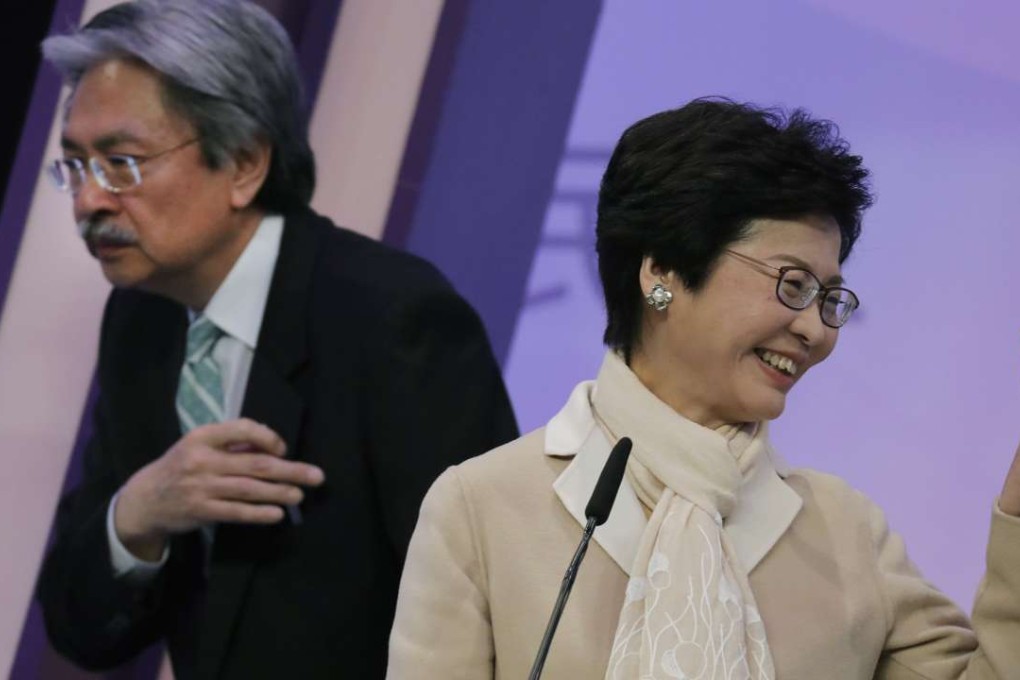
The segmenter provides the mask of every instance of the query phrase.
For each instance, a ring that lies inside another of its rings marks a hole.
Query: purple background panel
[[[46,144],[53,112],[60,95],[60,80],[51,68],[39,68],[38,41],[47,33],[77,23],[84,0],[59,0],[47,10],[45,3],[29,11],[23,27],[19,21],[18,26],[31,41],[14,40],[5,42],[4,51],[8,63],[23,64],[26,72],[38,71],[28,100],[21,99],[15,89],[5,105],[9,107],[23,107],[23,117],[11,111],[7,115],[20,132],[20,140],[10,147],[14,152],[3,190],[3,201],[0,205],[0,311],[1,315],[37,179],[43,163],[42,157]],[[32,28],[37,24],[50,29],[40,35]]]
[[[52,18],[55,0],[42,0],[22,9],[18,22],[9,21],[0,24],[0,58],[6,64],[18,64],[19,68],[7,69],[4,75],[4,93],[5,105],[0,111],[0,188],[5,186],[15,157],[28,107],[35,84],[38,67],[38,42],[45,35]]]
[[[604,314],[594,266],[593,239],[595,196],[603,167],[621,131],[635,120],[706,94],[767,105],[801,106],[834,121],[872,170],[879,202],[866,216],[863,236],[843,272],[864,303],[859,317],[843,330],[836,352],[795,387],[771,432],[779,450],[793,463],[836,473],[879,503],[926,575],[968,610],[982,570],[989,514],[1020,433],[1020,300],[1012,293],[1020,287],[1017,185],[1020,180],[1020,47],[1004,27],[1016,25],[1018,9],[1005,1],[983,3],[980,21],[954,15],[947,2],[854,3],[796,1],[717,3],[609,0],[605,5],[585,75],[505,371],[522,430],[538,427],[556,412],[575,382],[593,377],[601,360]]]
[[[422,80],[418,102],[406,142],[382,236],[383,242],[398,248],[405,248],[414,222],[422,185],[429,169],[437,131],[441,125],[445,101],[444,95],[450,85],[457,60],[458,51],[468,19],[471,0],[445,0],[434,36],[433,46]]]
[[[254,0],[260,5],[275,15],[286,29],[295,47],[304,84],[308,110],[313,110],[342,4],[342,0]]]
[[[398,201],[401,223],[388,220],[386,241],[401,245],[435,263],[478,310],[486,326],[497,358],[504,360],[516,321],[556,168],[563,149],[568,123],[601,5],[590,0],[574,0],[552,3],[538,0],[469,3],[444,91],[422,91],[422,107],[436,106],[429,98],[440,97],[439,120],[430,125],[414,126],[411,132],[431,133],[427,162],[402,168]],[[408,147],[420,147],[421,139],[411,139]]]

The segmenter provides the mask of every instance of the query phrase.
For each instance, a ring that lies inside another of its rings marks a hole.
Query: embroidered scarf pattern
[[[606,675],[606,680],[655,680],[666,677],[687,680],[775,680],[774,666],[762,622],[748,580],[722,525],[735,506],[737,491],[757,456],[765,455],[766,428],[761,424],[710,430],[685,419],[647,390],[618,355],[608,353],[597,378],[592,408],[612,439],[628,435],[634,443],[626,477],[651,515],[633,565]]]

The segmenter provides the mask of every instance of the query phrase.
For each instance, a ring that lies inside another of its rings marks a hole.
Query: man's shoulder
[[[340,278],[358,284],[384,287],[405,288],[409,286],[446,289],[451,288],[446,279],[434,265],[420,257],[336,224],[332,220],[309,210],[286,216],[285,229],[307,229],[315,233],[316,255],[321,261],[320,273],[330,278]]]
[[[307,284],[297,284],[294,289],[307,290],[300,298],[308,300],[308,309],[319,315],[320,329],[330,325],[330,320],[343,322],[332,327],[349,332],[351,319],[356,319],[359,328],[378,337],[399,337],[409,341],[428,333],[432,341],[446,342],[450,340],[480,337],[481,323],[476,311],[435,266],[419,257],[334,224],[328,219],[306,210],[291,219],[285,229],[278,270],[293,282],[307,275]],[[288,241],[287,229],[295,229]]]

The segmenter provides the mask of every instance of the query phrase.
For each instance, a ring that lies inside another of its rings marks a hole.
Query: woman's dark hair
[[[700,290],[724,248],[746,236],[754,219],[796,219],[811,215],[831,216],[839,226],[841,239],[839,262],[845,261],[860,233],[862,212],[873,202],[860,156],[852,155],[833,122],[814,119],[801,108],[788,113],[710,97],[642,119],[624,132],[611,157],[600,186],[595,240],[608,320],[603,342],[628,358],[639,339],[644,301],[638,277],[643,257],[650,256],[659,267],[675,273],[690,292]]]

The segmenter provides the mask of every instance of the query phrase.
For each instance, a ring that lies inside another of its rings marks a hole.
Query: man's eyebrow
[[[778,254],[773,258],[788,262],[793,265],[815,273],[811,266],[803,260],[793,255],[785,254]],[[822,282],[826,286],[841,286],[846,282],[841,275],[835,275]]]
[[[92,145],[95,150],[101,153],[105,153],[118,145],[132,143],[138,144],[142,142],[137,136],[125,130],[121,130],[106,134],[96,139]],[[67,151],[84,152],[85,148],[83,144],[70,138],[65,135],[61,137],[61,147]]]
[[[61,136],[60,143],[61,148],[65,151],[79,152],[83,151],[83,147],[78,143],[70,138],[65,136]]]

